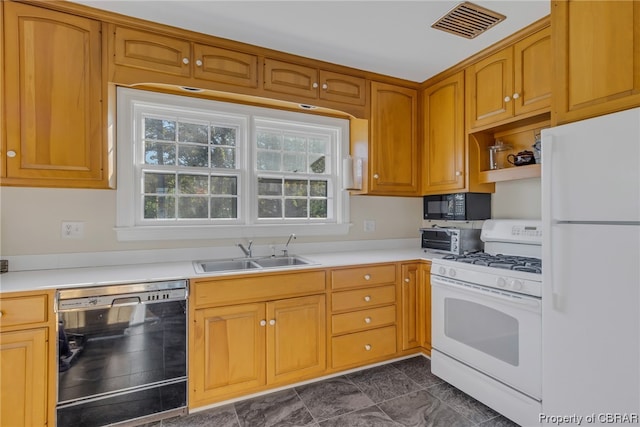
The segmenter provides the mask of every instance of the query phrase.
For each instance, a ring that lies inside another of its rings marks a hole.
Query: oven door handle
[[[433,276],[431,278],[431,287],[436,286],[446,290],[448,288],[453,288],[460,291],[480,296],[486,298],[491,299],[521,307],[526,307],[534,310],[539,311],[541,306],[540,299],[529,297],[511,296],[505,293],[498,291],[493,292],[476,286],[470,285],[455,281],[448,282]]]

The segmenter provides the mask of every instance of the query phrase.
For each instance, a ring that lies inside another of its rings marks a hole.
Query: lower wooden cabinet
[[[266,385],[276,385],[298,381],[320,375],[326,370],[326,327],[324,295],[285,299],[261,303],[243,304],[195,310],[192,360],[195,366],[190,366],[190,382],[191,386],[190,405],[195,407],[252,391]]]
[[[431,344],[431,287],[430,280],[431,262],[420,263],[418,279],[418,293],[419,305],[418,318],[419,328],[420,346],[430,355],[432,347]]]
[[[421,332],[421,323],[420,314],[422,302],[420,296],[420,265],[416,263],[404,264],[401,267],[401,293],[402,297],[401,301],[402,323],[402,350],[407,350],[413,348],[419,347],[421,343],[420,330]]]

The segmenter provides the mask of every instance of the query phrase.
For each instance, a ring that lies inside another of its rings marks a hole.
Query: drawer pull
[[[364,277],[365,280],[368,281],[372,278],[371,277],[370,274],[365,274]]]
[[[371,317],[367,317],[363,320],[368,324],[371,323],[372,320]]]
[[[369,302],[371,301],[371,297],[368,295],[364,297],[364,301]]]
[[[407,284],[408,282],[409,284],[410,280],[409,278],[405,278],[404,280]]]
[[[259,324],[261,325],[259,326],[264,326],[262,327],[266,326],[267,323],[266,320],[262,319],[264,320],[261,320]]]
[[[270,325],[273,326],[275,325],[276,321],[275,319],[271,319],[269,322]]]
[[[366,351],[370,351],[372,347],[370,344],[366,344],[364,347]]]
[[[4,313],[1,311],[0,312],[0,319],[2,317]]]

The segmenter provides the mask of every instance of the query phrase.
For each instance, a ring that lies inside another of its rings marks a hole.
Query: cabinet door
[[[6,332],[0,333],[0,408],[0,426],[47,426],[47,359],[48,353],[47,328],[36,329],[14,332]]]
[[[178,76],[189,77],[191,73],[191,42],[158,34],[124,27],[116,27],[115,32],[114,60],[115,64]]]
[[[511,99],[513,92],[513,47],[508,47],[474,64],[467,69],[466,82],[467,98],[469,117],[469,127],[474,128],[490,124],[513,117],[513,103]]]
[[[519,96],[512,96],[516,115],[532,112],[540,110],[541,112],[550,110],[551,98],[552,63],[551,48],[551,31],[549,27],[530,36],[514,45],[514,93]]]
[[[364,105],[366,98],[366,83],[365,79],[324,70],[320,70],[320,88],[319,97],[325,100],[356,105]]]
[[[422,264],[419,272],[419,276],[418,280],[419,286],[418,288],[420,305],[419,321],[420,327],[420,346],[430,352],[432,347],[431,346],[431,290],[430,277],[431,263],[427,264]]]
[[[267,304],[267,380],[269,384],[297,381],[322,374],[326,368],[326,311],[324,295],[313,296],[275,301]]]
[[[552,119],[554,123],[564,123],[604,114],[640,105],[640,1],[558,1],[552,3],[551,9],[553,45],[553,56],[555,63],[555,73],[553,86],[554,104]]]
[[[418,195],[419,187],[418,176],[417,117],[417,90],[378,82],[371,82],[370,147],[370,193],[384,195],[402,195],[413,196]]]
[[[422,194],[429,194],[464,189],[465,185],[465,170],[464,87],[464,72],[459,73],[444,80],[424,90],[423,95],[423,123],[424,135],[423,164],[422,171],[423,181]]]
[[[421,303],[419,291],[419,264],[403,264],[401,269],[402,271],[401,292],[402,296],[402,306],[401,310],[402,316],[402,350],[406,350],[420,346],[420,332],[421,328],[420,323],[420,307]]]
[[[254,88],[258,87],[258,63],[257,56],[221,48],[200,44],[194,44],[194,76],[197,78],[225,84]]]
[[[107,151],[103,142],[103,122],[101,58],[101,22],[13,2],[4,2],[5,26],[5,55],[14,59],[5,63],[7,119],[6,140],[6,183],[13,185],[84,187],[108,187]]]
[[[195,315],[194,333],[189,378],[193,393],[190,397],[191,404],[198,406],[206,403],[208,399],[248,390],[265,384],[265,340],[266,334],[265,305],[260,303],[196,310]]]
[[[314,99],[318,97],[318,69],[266,58],[264,62],[264,89],[270,91],[287,94],[301,96]]]

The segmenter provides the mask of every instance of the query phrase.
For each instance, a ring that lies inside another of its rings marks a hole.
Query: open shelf
[[[520,179],[539,177],[541,176],[541,165],[537,164],[530,165],[526,165],[493,170],[479,171],[478,182],[483,183],[499,182],[504,181]]]

